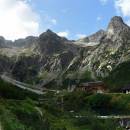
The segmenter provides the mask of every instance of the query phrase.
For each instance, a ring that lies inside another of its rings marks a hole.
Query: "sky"
[[[0,0],[0,35],[5,37],[6,39],[10,40],[14,40],[20,38],[24,38],[31,35],[37,36],[39,35],[48,29],[50,29],[55,32],[60,36],[63,36],[68,38],[69,39],[77,39],[90,35],[95,32],[101,29],[106,29],[110,20],[113,16],[122,16],[125,22],[129,25],[130,25],[130,0]]]

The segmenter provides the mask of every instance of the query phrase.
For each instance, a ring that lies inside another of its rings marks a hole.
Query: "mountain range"
[[[48,30],[37,37],[29,36],[24,39],[20,39],[13,41],[7,40],[1,36],[0,39],[0,72],[1,74],[5,73],[17,80],[28,83],[33,84],[39,84],[45,81],[49,81],[51,84],[48,86],[55,87],[55,86],[62,87],[67,87],[70,81],[78,79],[80,81],[103,80],[112,86],[119,88],[123,85],[130,83],[129,73],[130,65],[129,60],[130,62],[130,27],[124,23],[123,19],[119,16],[114,16],[110,21],[106,30],[101,30],[91,35],[78,40],[68,40],[67,38],[58,36],[57,34],[50,30]],[[124,64],[127,65],[127,70],[123,68]]]

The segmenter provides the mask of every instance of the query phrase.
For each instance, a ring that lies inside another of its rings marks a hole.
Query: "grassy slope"
[[[4,130],[38,130],[36,129],[41,130],[45,129],[45,122],[42,120],[41,119],[40,115],[36,109],[35,108],[35,104],[34,106],[33,101],[29,100],[30,99],[21,101],[18,102],[14,100],[11,101],[3,99],[0,99],[0,118],[2,126]]]
[[[120,101],[126,105],[125,110],[122,106],[119,110],[120,111],[124,110],[128,111],[129,109],[129,102],[130,96],[128,95],[89,95],[85,93],[81,93],[77,92],[71,93],[64,92],[57,95],[55,95],[52,93],[47,94],[42,98],[46,99],[43,104],[44,105],[37,105],[36,102],[36,97],[34,101],[30,99],[25,99],[28,97],[34,99],[35,96],[19,89],[17,89],[13,86],[4,82],[1,79],[0,86],[0,91],[1,95],[0,102],[0,117],[2,125],[2,127],[6,130],[103,130],[107,128],[107,130],[115,130],[117,126],[116,122],[111,120],[102,121],[97,119],[93,118],[93,112],[91,111],[95,111],[94,114],[99,112],[94,108],[102,108],[100,107],[106,108],[110,105],[112,109],[110,110],[112,110],[115,106],[117,111],[118,109],[117,105],[121,106]],[[89,115],[89,118],[83,118],[79,119],[74,116],[78,114],[87,115]],[[36,108],[38,106],[43,114],[43,116],[42,117],[40,113]],[[70,113],[70,110],[74,110],[74,113]],[[63,98],[63,105],[62,102],[62,96]],[[123,100],[121,101],[121,99],[125,99]],[[109,126],[113,126],[113,128],[111,127]]]
[[[69,111],[69,110],[73,110],[78,112],[78,113],[82,112],[80,113],[86,114],[83,112],[90,110],[91,110],[98,114],[106,114],[104,115],[111,114],[122,114],[120,115],[130,114],[130,95],[122,94],[97,94],[89,95],[85,93],[76,93],[74,92],[73,94],[71,93],[65,95],[64,98],[64,105],[65,109]]]
[[[117,114],[116,112],[117,116],[118,114],[125,115],[130,114],[130,104],[129,99],[130,101],[130,95],[120,94],[99,94],[89,95],[85,93],[74,92],[72,93],[62,93],[61,95],[53,96],[55,97],[50,96],[53,101],[51,102],[46,101],[42,107],[43,111],[51,125],[54,130],[63,130],[106,130],[104,129],[111,130],[116,130],[116,129],[118,125],[116,121],[110,120],[99,120],[94,118],[93,115],[97,114],[105,114],[103,115],[111,114],[115,113],[116,110]],[[78,118],[74,117],[77,115],[87,116],[89,117]],[[106,113],[105,109],[109,110],[109,112],[107,111],[109,113]],[[104,112],[103,113],[98,110],[104,110]],[[69,112],[73,110],[74,111],[73,113]],[[62,97],[63,99],[63,105],[62,102]]]
[[[18,88],[15,86],[5,82],[1,79],[0,80],[0,96],[5,98],[8,99],[25,99],[29,97],[30,98],[35,100],[38,99],[38,95],[35,94],[22,89]]]
[[[8,83],[7,83],[0,79],[0,116],[1,123],[3,130],[38,130],[36,129],[41,130],[45,129],[46,130],[45,126],[46,123],[47,122],[42,120],[39,112],[37,111],[36,106],[36,100],[38,99],[38,96],[35,94],[25,91],[21,89],[17,88],[14,86]],[[35,101],[33,101],[34,99]]]

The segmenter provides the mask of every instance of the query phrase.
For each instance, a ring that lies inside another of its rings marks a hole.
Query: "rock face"
[[[12,76],[21,81],[28,82],[32,81],[35,83],[42,82],[42,80],[57,79],[63,80],[69,78],[81,78],[83,74],[87,72],[85,71],[91,72],[91,76],[94,80],[98,77],[104,77],[108,76],[110,72],[114,69],[120,64],[126,61],[130,61],[130,27],[124,23],[121,17],[115,15],[111,20],[106,31],[105,30],[101,30],[92,35],[76,41],[71,41],[65,38],[60,37],[55,33],[50,30],[48,30],[40,35],[39,37],[28,37],[24,39],[20,39],[13,42],[5,42],[6,40],[0,37],[0,53],[1,57],[7,57],[0,60],[1,64],[0,69],[1,72],[6,71],[6,69],[2,69],[2,66],[7,66],[8,72],[12,74]]]
[[[75,43],[79,44],[77,43],[82,44],[86,44],[87,47],[88,45],[91,46],[99,44],[101,40],[105,35],[106,32],[104,30],[100,30],[94,34],[91,35],[87,37],[80,39],[79,40],[75,42]]]
[[[19,47],[29,47],[36,43],[38,38],[37,37],[29,36],[24,39],[20,39],[16,40],[12,43],[14,45],[12,46]]]

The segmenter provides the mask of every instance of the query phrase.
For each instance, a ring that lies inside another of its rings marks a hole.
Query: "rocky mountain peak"
[[[54,33],[52,30],[48,29],[45,31],[48,33]]]
[[[92,35],[91,35],[87,38],[89,38],[89,41],[94,42],[99,42],[104,35],[105,35],[105,31],[102,29],[98,31]]]
[[[113,34],[111,35],[116,34],[118,34],[122,32],[127,32],[129,29],[130,31],[129,26],[126,25],[123,20],[120,16],[114,16],[111,20],[108,26],[107,30],[108,34]]]
[[[45,32],[43,33],[38,37],[41,39],[45,39],[48,38],[46,39],[50,38],[52,39],[59,38],[59,36],[55,33],[49,29]]]
[[[120,23],[124,23],[122,17],[120,16],[115,16],[111,18],[111,23],[118,23],[116,22]]]
[[[75,42],[74,43],[78,45],[91,46],[93,46],[99,44],[102,38],[105,36],[106,32],[102,29],[93,34],[89,36],[82,38]]]
[[[65,46],[64,48],[64,43],[66,40],[59,36],[55,33],[49,29],[45,32],[43,33],[39,36],[39,38],[38,43],[40,51],[43,53],[48,55],[61,52],[63,49],[64,51]]]

